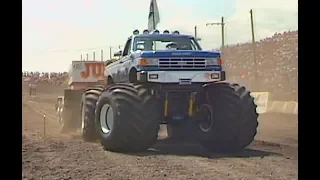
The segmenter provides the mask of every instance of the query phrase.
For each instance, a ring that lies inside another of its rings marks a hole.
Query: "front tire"
[[[205,85],[203,93],[199,94],[198,100],[199,118],[198,132],[199,132],[200,143],[206,148],[216,152],[234,152],[241,151],[253,141],[257,132],[258,120],[258,115],[256,111],[256,106],[254,102],[254,98],[250,96],[250,92],[246,90],[246,88],[237,84],[232,84],[224,82]]]
[[[100,141],[104,148],[106,150],[122,152],[134,152],[146,150],[156,142],[159,130],[160,114],[157,101],[152,95],[149,89],[145,88],[143,85],[125,84],[112,84],[101,95],[98,101],[95,115],[96,119],[96,128],[99,133]]]

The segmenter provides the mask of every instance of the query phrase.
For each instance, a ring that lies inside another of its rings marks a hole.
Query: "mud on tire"
[[[80,125],[82,138],[86,141],[92,141],[96,140],[98,136],[97,135],[95,127],[95,114],[96,104],[100,95],[103,92],[104,88],[103,86],[95,86],[91,88],[88,88],[82,96],[81,105],[81,127]]]
[[[143,85],[127,84],[112,84],[101,95],[97,103],[96,113],[96,127],[99,134],[100,141],[104,148],[106,150],[122,152],[134,152],[146,150],[155,143],[159,131],[160,113],[158,106],[158,103],[152,95],[149,89],[145,88]],[[113,113],[108,113],[112,110]]]
[[[246,90],[246,88],[237,84],[233,84],[224,82],[209,84],[204,87],[204,92],[199,94],[197,98],[197,103],[200,110],[199,114],[200,120],[209,119],[211,119],[207,117],[212,116],[211,120],[212,126],[207,132],[204,132],[205,128],[200,129],[200,124],[198,127],[198,138],[200,139],[200,143],[207,149],[217,152],[235,152],[240,151],[250,144],[254,139],[257,132],[258,120],[257,122],[258,115],[256,111],[256,106],[253,97],[250,96],[250,92]],[[208,112],[204,112],[206,108]]]

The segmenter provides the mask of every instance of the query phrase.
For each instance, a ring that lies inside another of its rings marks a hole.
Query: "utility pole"
[[[109,58],[112,59],[112,47],[110,45],[109,50]]]
[[[81,54],[80,58],[81,62],[83,59],[82,58],[82,54]]]
[[[101,61],[103,61],[103,48],[101,51]]]
[[[95,50],[93,53],[93,61],[95,61]]]
[[[254,28],[253,11],[251,8],[250,13],[251,25],[252,41],[252,49],[253,57],[254,73],[254,82],[255,90],[258,90],[258,76],[257,71],[258,71],[257,69],[256,54],[255,37]]]
[[[224,29],[225,24],[224,21],[224,17],[221,17],[221,22],[217,23],[206,23],[206,26],[219,25],[221,25],[221,31],[222,41],[221,44],[222,42],[221,47],[221,52],[223,49],[225,44]]]
[[[86,55],[86,61],[88,61],[88,52]]]
[[[224,49],[225,43],[224,27],[225,23],[224,25],[224,17],[221,17],[221,29],[222,33],[221,31],[222,37],[222,51]]]
[[[201,41],[201,38],[198,38],[197,27],[198,26],[194,26],[194,36],[196,41]]]

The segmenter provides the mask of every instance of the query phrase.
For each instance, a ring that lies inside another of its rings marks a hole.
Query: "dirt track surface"
[[[60,179],[90,180],[125,179],[131,180],[132,179],[142,180],[161,179],[187,180],[192,179],[196,180],[207,179],[227,180],[230,179],[270,179],[274,180],[281,179],[298,179],[298,166],[297,117],[274,115],[262,116],[259,120],[260,125],[258,134],[255,141],[245,150],[237,154],[216,154],[206,151],[198,145],[181,143],[182,144],[170,144],[166,142],[160,141],[152,148],[148,152],[136,154],[123,154],[105,151],[102,148],[99,143],[90,143],[82,141],[78,134],[63,135],[59,134],[59,128],[55,118],[54,104],[56,95],[62,95],[62,91],[57,90],[53,92],[52,87],[38,92],[38,96],[32,97],[28,96],[25,88],[23,94],[23,144],[22,155],[23,179],[45,179],[49,180]],[[43,114],[46,114],[45,133],[44,139],[44,127]]]

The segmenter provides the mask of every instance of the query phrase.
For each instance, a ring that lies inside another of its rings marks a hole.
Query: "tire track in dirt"
[[[22,155],[27,158],[25,161],[29,166],[36,177],[49,178],[51,176],[64,178],[68,178],[72,177],[76,179],[84,178],[97,179],[104,179],[106,175],[97,172],[106,171],[106,174],[111,178],[144,179],[165,178],[170,175],[174,175],[174,177],[179,174],[177,178],[182,179],[190,179],[190,174],[186,173],[193,169],[186,168],[184,164],[177,163],[174,161],[168,163],[168,157],[158,157],[158,155],[144,156],[128,155],[105,151],[97,144],[83,142],[80,140],[71,139],[71,138],[62,140],[57,138],[49,138],[45,141],[37,139],[32,139],[30,143],[24,143],[23,152],[32,151],[34,155],[30,156]],[[75,165],[78,172],[87,172],[84,177],[73,174],[71,171]],[[24,136],[24,142],[27,140],[26,139],[30,140],[28,136]],[[39,115],[38,119],[33,119],[41,122],[41,116]],[[45,171],[47,167],[52,172],[50,173]],[[81,163],[84,163],[85,168],[81,168]],[[95,164],[94,166],[87,169],[89,164],[91,166]],[[25,110],[31,107],[24,107]],[[58,164],[59,164],[57,168],[53,168]],[[24,176],[27,177],[27,171]],[[27,169],[28,165],[23,168]],[[27,111],[30,113],[31,109]],[[34,126],[34,128],[40,128],[35,126]],[[36,112],[33,113],[37,115]]]
[[[174,145],[160,142],[154,146],[154,150],[148,152],[135,154],[121,154],[102,150],[101,144],[84,142],[79,138],[69,136],[62,138],[57,132],[57,122],[52,118],[50,126],[54,129],[48,132],[51,136],[44,141],[33,136],[23,136],[23,160],[24,178],[45,179],[135,179],[242,179],[297,179],[297,161],[294,148],[287,146],[276,145],[259,141],[252,144],[248,150],[237,154],[226,155],[210,153],[198,146],[181,143]],[[23,116],[23,121],[30,124],[26,134],[33,128],[41,129],[42,116],[28,109],[29,104],[34,109],[47,114],[47,116],[54,116],[55,114],[52,104],[46,101],[44,103],[39,97],[38,101],[32,103],[25,101]]]

